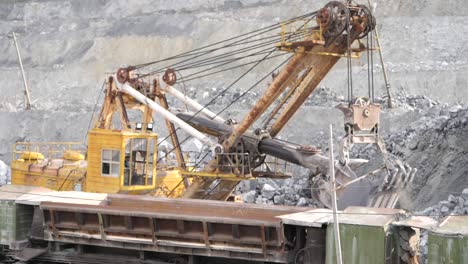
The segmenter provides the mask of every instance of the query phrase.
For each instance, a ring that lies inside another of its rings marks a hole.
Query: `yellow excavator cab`
[[[94,128],[88,133],[88,150],[87,159],[88,161],[86,183],[86,191],[90,192],[113,193],[143,193],[152,191],[155,187],[157,148],[157,134],[148,132],[143,133],[128,131],[113,130]]]

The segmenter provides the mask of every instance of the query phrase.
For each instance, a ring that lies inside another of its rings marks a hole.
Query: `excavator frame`
[[[300,29],[304,37],[293,41],[288,39],[286,25],[282,26],[281,41],[275,46],[279,50],[292,53],[292,57],[274,77],[272,81],[241,122],[228,122],[178,91],[172,86],[177,83],[176,69],[168,68],[163,75],[154,75],[152,83],[145,82],[135,74],[136,67],[132,66],[121,68],[107,79],[104,102],[94,128],[90,131],[91,139],[100,141],[95,149],[96,143],[89,141],[88,156],[102,161],[106,142],[118,140],[118,144],[112,148],[126,153],[125,145],[129,138],[158,139],[152,131],[153,114],[160,114],[164,119],[174,148],[177,166],[159,174],[169,174],[178,180],[162,195],[198,199],[227,200],[240,181],[262,177],[283,177],[287,175],[257,170],[268,155],[312,169],[316,175],[327,175],[329,167],[327,157],[320,155],[320,151],[315,148],[282,142],[275,139],[297,111],[339,60],[343,57],[350,58],[368,49],[359,41],[375,29],[375,19],[368,7],[348,2],[332,1],[315,13],[316,25]],[[366,162],[349,158],[350,148],[357,143],[376,144],[384,155],[386,176],[379,192],[387,192],[387,198],[374,198],[370,205],[385,207],[394,207],[399,199],[392,191],[405,185],[413,179],[415,171],[394,158],[389,158],[382,139],[378,134],[380,105],[367,101],[364,106],[357,101],[339,106],[345,115],[346,135],[341,142],[339,163],[335,165],[341,189],[359,180],[352,170]],[[203,168],[188,166],[177,135],[175,124],[211,148],[212,158]],[[157,148],[148,145],[145,152],[146,171],[153,170],[151,178],[145,177],[146,188],[134,188],[145,193],[162,194],[152,189],[158,188],[156,166]],[[190,105],[197,114],[171,113],[166,94],[172,95]],[[315,195],[325,206],[327,203],[326,176],[318,189],[319,194]],[[131,124],[127,110],[134,109],[142,111],[142,121]],[[86,176],[87,186],[93,185],[90,179],[101,173],[98,165],[92,165]],[[276,103],[274,108],[266,118],[262,129],[253,130],[254,123]],[[117,112],[120,128],[113,128],[113,118]],[[119,161],[120,167],[127,163],[127,156],[121,155]],[[28,177],[28,172],[23,170],[18,177]],[[120,177],[124,177],[124,169],[120,168]],[[122,187],[112,191],[122,193]],[[16,175],[13,168],[13,184]],[[35,163],[37,158],[28,161]],[[120,180],[120,187],[125,180]]]

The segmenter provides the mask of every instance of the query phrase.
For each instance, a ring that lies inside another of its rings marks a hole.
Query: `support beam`
[[[146,105],[169,121],[177,125],[192,136],[198,139],[204,144],[209,146],[213,149],[221,146],[217,143],[185,122],[177,117],[173,114],[165,109],[161,106],[139,92],[126,83],[123,84],[116,81],[116,85],[119,90],[130,95],[141,103]],[[117,80],[116,78],[113,79]]]
[[[330,123],[329,136],[329,148],[330,154],[329,152],[330,158],[330,174],[331,180],[330,191],[332,195],[332,207],[333,211],[334,229],[335,246],[336,254],[337,264],[343,264],[342,257],[341,244],[339,226],[339,222],[337,210],[337,205],[336,186],[335,173],[334,166],[333,139],[333,129]]]
[[[341,57],[311,54],[308,58],[309,60],[309,64],[312,68],[296,90],[296,91],[285,106],[282,112],[280,112],[278,117],[272,126],[270,133],[272,137],[276,136],[286,124],[297,110],[302,106],[305,101],[315,89],[318,85],[339,59]],[[327,52],[330,52],[344,54],[346,50],[345,46],[336,46],[329,49],[322,48]]]
[[[180,144],[176,130],[174,124],[169,121],[170,120],[165,119],[166,126],[168,130],[171,140],[176,156],[177,161],[180,168],[184,170],[186,169],[186,165],[184,159],[181,149]],[[166,96],[162,93],[157,81],[155,79],[153,83],[156,92],[156,96],[157,96],[161,105],[168,111],[169,107]],[[185,187],[189,187],[189,183],[188,179],[184,179],[184,183]]]
[[[19,64],[23,80],[24,87],[25,103],[25,110],[30,110],[31,108],[31,104],[30,95],[26,78],[23,65],[22,62],[21,53],[20,55],[19,47],[17,41],[15,32],[12,32],[12,35],[14,42],[17,54]],[[15,104],[16,106],[16,101]]]
[[[167,86],[161,85],[161,90],[168,93],[172,95],[183,102],[188,105],[188,107],[197,112],[199,112],[204,115],[213,120],[220,123],[224,123],[225,121],[224,119],[209,110],[204,106],[200,105],[199,103],[188,97],[173,87],[168,85]]]

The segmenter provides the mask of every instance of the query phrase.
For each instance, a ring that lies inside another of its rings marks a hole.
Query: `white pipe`
[[[334,224],[334,234],[335,242],[336,258],[337,264],[343,264],[342,257],[341,244],[339,227],[339,223],[337,211],[337,206],[336,187],[335,172],[334,168],[335,166],[333,148],[333,131],[332,124],[330,124],[329,134],[330,138],[329,141],[330,163],[330,170],[331,182],[330,189],[332,196],[332,204]]]
[[[198,103],[194,100],[188,97],[173,87],[168,85],[165,87],[161,87],[162,90],[172,95],[185,103],[190,107],[197,112],[199,112],[211,119],[216,121],[220,123],[224,123],[226,121],[225,120]]]
[[[123,84],[116,81],[116,87],[123,92],[130,95],[143,104],[149,106],[153,110],[171,122],[177,125],[192,136],[196,138],[205,144],[209,146],[214,151],[219,152],[223,150],[219,148],[219,144],[213,141],[205,135],[197,130],[162,107],[133,88],[127,84]],[[114,79],[117,80],[117,79],[114,75]]]

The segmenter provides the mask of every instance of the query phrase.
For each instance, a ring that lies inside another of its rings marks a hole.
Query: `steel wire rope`
[[[208,51],[201,51],[201,50],[221,44],[230,41],[240,38],[245,36],[249,36],[243,39],[239,41],[230,44],[231,46],[236,43],[238,43],[249,38],[253,37],[248,35],[256,33],[254,36],[260,35],[278,28],[281,27],[281,24],[276,23],[269,26],[236,36],[228,39],[217,42],[189,51],[167,58],[146,63],[135,65],[136,68],[140,68],[144,67],[161,62],[175,59],[193,55],[195,51],[199,51],[198,54],[206,52]],[[313,12],[311,13],[305,14],[291,19],[284,22],[283,23],[289,24],[309,16],[314,16],[318,12]],[[212,49],[214,50],[220,50],[219,49]],[[260,32],[264,30],[266,32]],[[210,50],[207,52],[211,52]],[[197,53],[194,54],[197,55]],[[220,47],[223,48],[225,47]]]
[[[222,58],[227,57],[233,54],[238,54],[245,51],[254,50],[258,48],[268,46],[275,43],[282,38],[275,36],[272,36],[277,38],[279,40],[275,40],[254,45],[255,46],[244,47],[237,50],[233,50],[210,58],[204,58],[194,62],[191,62],[187,64],[183,64],[182,66],[176,68],[181,69],[180,67],[186,68],[190,68],[192,65],[202,63],[219,58]],[[147,76],[156,74],[164,72],[168,67],[173,67],[182,63],[184,63],[196,58],[200,58],[207,54],[202,54],[202,55],[194,57],[193,58],[178,62],[174,64],[167,66],[162,67],[156,70],[154,70],[148,73],[146,73],[138,77],[138,78],[142,78]],[[298,34],[291,33],[288,37],[292,35],[296,35]],[[220,49],[229,47],[231,46],[226,46],[221,48]],[[220,50],[216,49],[215,51]],[[305,33],[300,33],[303,34]]]
[[[374,30],[373,30],[369,32],[370,36],[371,52],[371,71],[370,69],[371,77],[372,97],[372,101],[373,103],[375,99],[374,95],[375,97],[374,91],[375,93],[374,76],[374,58],[373,54],[374,48],[374,33],[373,35]]]
[[[348,79],[347,77],[348,93],[348,99],[350,104],[352,103],[353,97],[353,89],[352,70],[351,51],[351,34],[352,30],[351,29],[349,13],[348,12],[347,23],[347,50],[347,73]]]
[[[291,56],[279,65],[271,72],[266,75],[259,81],[230,104],[219,112],[216,116],[217,116],[224,111],[233,104],[248,93],[249,91],[255,87],[268,76],[269,76],[290,59],[293,56]],[[189,121],[192,119],[200,112],[220,96],[224,94],[225,92],[242,78],[249,72],[259,64],[262,60],[258,62],[245,73],[242,75],[222,92],[220,94],[207,104],[190,118]],[[167,157],[167,155],[171,153],[182,144],[192,137],[189,136],[180,143],[178,143],[178,146],[174,146],[173,149],[166,153],[165,153],[164,157],[160,158],[157,162],[161,161],[163,158]],[[207,156],[209,153],[208,151],[201,160],[194,166],[193,166],[191,171],[194,171]],[[205,194],[204,198],[217,188],[222,181],[218,181],[218,183],[210,190]],[[272,53],[277,49],[274,49],[263,58],[265,59]],[[166,136],[166,138],[161,141],[158,145],[165,141],[168,137],[172,135],[172,132],[170,135]],[[301,28],[308,23],[307,21]],[[291,34],[288,38],[291,38]],[[177,128],[174,132],[177,132]]]
[[[207,54],[221,49],[233,46],[236,44],[242,43],[241,41],[248,39],[250,39],[252,36],[250,36],[243,39],[233,43],[231,43],[223,47],[218,48],[207,51],[205,51],[200,55],[187,59],[181,62],[185,62],[190,60]],[[309,16],[315,16],[317,12],[313,12],[293,19],[285,22],[283,23],[289,24]],[[275,24],[276,27],[264,32],[259,33],[255,35],[254,36],[260,35],[273,30],[279,27],[281,27],[281,24]],[[163,68],[160,69],[146,74],[149,75],[153,74],[157,71],[161,71]],[[169,66],[164,67],[164,68],[168,67],[172,67],[176,65],[182,63],[180,62],[177,63]],[[147,76],[145,75],[146,76],[141,76],[143,77]],[[311,20],[310,18],[309,21]],[[247,43],[250,41],[246,42]]]
[[[223,58],[231,56],[233,54],[235,55],[240,53],[239,51],[245,52],[246,51],[255,50],[259,48],[267,46],[271,48],[271,44],[277,43],[277,41],[281,39],[275,39],[275,40],[267,42],[265,42],[256,46],[252,46],[241,50],[235,50],[231,52],[221,54],[216,56],[209,59],[203,59],[188,65],[188,66],[183,65],[177,68],[179,70],[184,70],[191,69],[204,66],[211,65],[215,63],[223,62],[228,60],[226,60],[216,61],[219,59],[223,59]],[[258,51],[254,53],[235,58],[229,60],[237,59],[237,58],[240,59],[248,57],[270,50],[269,48]],[[297,39],[306,34],[302,34],[300,35],[295,35],[295,37],[290,39]]]
[[[189,64],[190,65],[200,62],[210,61],[214,58],[220,57],[221,56],[228,55],[233,53],[237,53],[238,51],[242,51],[251,50],[255,48],[266,46],[270,46],[269,45],[281,40],[283,38],[275,35],[267,37],[262,39],[273,39],[268,41],[267,41],[257,44],[243,48],[242,48],[217,55],[209,59],[205,59]],[[291,39],[291,36],[303,36],[307,34],[306,32],[302,32],[298,33],[296,32],[292,32],[287,34],[288,39]],[[180,69],[185,66],[182,66],[178,67]],[[247,41],[246,44],[248,43]]]
[[[372,100],[371,83],[371,75],[370,70],[371,66],[370,51],[370,44],[369,33],[366,38],[367,42],[367,70],[368,88],[368,95],[370,100]]]
[[[88,124],[88,128],[87,131],[89,131],[91,126],[92,120],[93,122],[95,111],[96,113],[97,106],[99,103],[100,99],[105,87],[106,80],[104,80],[101,86],[101,89],[99,93],[98,97],[94,105],[92,115]],[[88,134],[87,132],[84,137],[84,138],[83,142],[86,142]]]
[[[209,60],[205,61],[202,61],[198,64],[196,64],[190,67],[182,68],[178,68],[178,70],[182,70],[193,69],[198,67],[202,67],[211,66],[214,64],[218,64],[221,63],[221,65],[217,65],[212,67],[208,69],[202,70],[198,72],[187,75],[186,77],[191,76],[208,71],[212,69],[215,69],[220,67],[249,57],[253,57],[268,53],[271,49],[272,48],[266,48],[268,49],[263,49],[254,53],[249,54],[239,57],[229,59],[216,61],[215,59],[214,62],[213,62]],[[290,39],[299,39],[302,37],[300,36],[294,36],[294,37]],[[271,43],[267,43],[267,44],[261,46],[261,47],[266,46],[270,46]],[[222,57],[227,57],[231,55],[231,54],[225,56],[224,53]],[[258,48],[255,48],[251,50],[254,50]],[[271,42],[275,43],[276,41]]]
[[[269,76],[280,67],[277,67],[277,68],[263,77],[262,79],[253,86],[249,88],[249,89],[240,96],[230,103],[226,108],[222,109],[219,113],[215,115],[215,117],[222,113],[223,112],[250,91],[260,82],[264,80],[265,78]],[[192,115],[192,116],[187,122],[191,120],[199,113],[205,108],[209,105],[220,96],[224,94],[227,90],[226,89],[219,94],[213,99],[209,102],[200,110]],[[158,145],[168,139],[171,135],[171,134],[162,139]],[[172,149],[168,152],[166,153],[165,157],[177,148],[178,146]],[[191,137],[189,135],[189,137],[183,140],[179,145],[179,146],[182,144]],[[289,57],[287,60],[286,59],[283,63],[279,64],[282,65],[290,59]],[[285,55],[286,54],[280,54],[276,56],[273,57],[277,57]],[[260,60],[256,62],[260,62],[264,60]],[[179,129],[178,127],[176,131]]]
[[[222,113],[224,111],[234,103],[238,101],[239,100],[260,83],[269,76],[271,75],[271,72],[273,72],[280,68],[283,65],[289,60],[291,56],[285,60],[281,63],[272,71],[267,74],[253,85],[247,90],[235,99],[227,106],[215,115],[215,117]],[[157,162],[161,161],[164,158],[169,154],[179,147],[189,139],[193,137],[190,136],[188,137],[178,144],[178,146],[174,146],[170,151],[165,154],[165,156],[160,158]],[[201,112],[202,109],[201,109],[190,117],[187,122],[191,121],[197,114]],[[205,105],[205,109],[210,103],[210,102],[214,102],[217,98],[215,96],[209,103]],[[167,136],[160,142],[162,142],[166,140],[173,134],[171,134]],[[219,94],[218,93],[218,97],[226,91],[227,91],[227,87],[224,91]],[[246,74],[245,72],[240,78],[239,76],[238,80]],[[175,132],[179,129],[178,127]],[[158,147],[160,143],[158,143]],[[229,85],[232,86],[233,84]]]
[[[262,61],[258,62],[253,66],[246,72],[238,78],[219,94],[209,102],[201,109],[192,115],[187,122],[191,120],[204,109],[207,107],[218,98],[226,93],[228,89],[229,89],[249,72],[258,65]],[[173,152],[176,148],[180,147],[181,144],[190,138],[191,137],[187,137],[187,138],[183,140],[183,142],[178,144],[178,146],[174,146],[173,149],[166,153],[164,157],[167,157],[167,155]],[[288,61],[292,56],[289,56],[291,57],[287,59],[271,72],[263,77],[262,80],[264,79],[279,68],[282,65]],[[172,135],[172,133],[171,133],[163,139],[159,144],[158,142],[158,146]],[[312,20],[312,18],[311,18],[301,26],[298,30],[301,30],[306,24]],[[274,52],[277,49],[275,48],[268,54],[264,57],[265,59],[269,57],[270,54]],[[238,101],[241,97],[245,95],[247,93],[243,93],[242,95],[238,97],[235,101]],[[259,81],[252,87],[249,90],[253,89],[256,85],[262,81]],[[222,112],[226,110],[226,108],[216,115],[217,116]],[[178,128],[173,132],[177,132]],[[291,38],[291,34],[288,38],[288,39]],[[230,106],[234,103],[232,102],[231,102]]]
[[[237,101],[244,96],[260,83],[283,65],[288,61],[290,60],[290,58],[294,55],[292,55],[280,64],[274,69],[253,85],[247,90],[243,93],[235,100],[234,100],[228,105],[220,111],[213,117],[210,119],[213,119],[219,115],[227,109]],[[218,181],[215,185],[215,186],[210,189],[203,197],[203,199],[205,198],[210,194],[220,185],[222,181],[219,178]],[[253,138],[251,137],[246,135],[242,135],[249,138]],[[206,156],[205,154],[205,156],[204,159]]]
[[[276,55],[275,55],[265,59],[264,58],[250,62],[234,66],[216,71],[207,73],[202,75],[196,76],[189,78],[191,75],[186,76],[184,80],[186,82],[195,80],[201,78],[217,74],[222,72],[229,71],[234,69],[241,68],[245,66],[272,59],[286,55],[284,54],[278,54]]]

